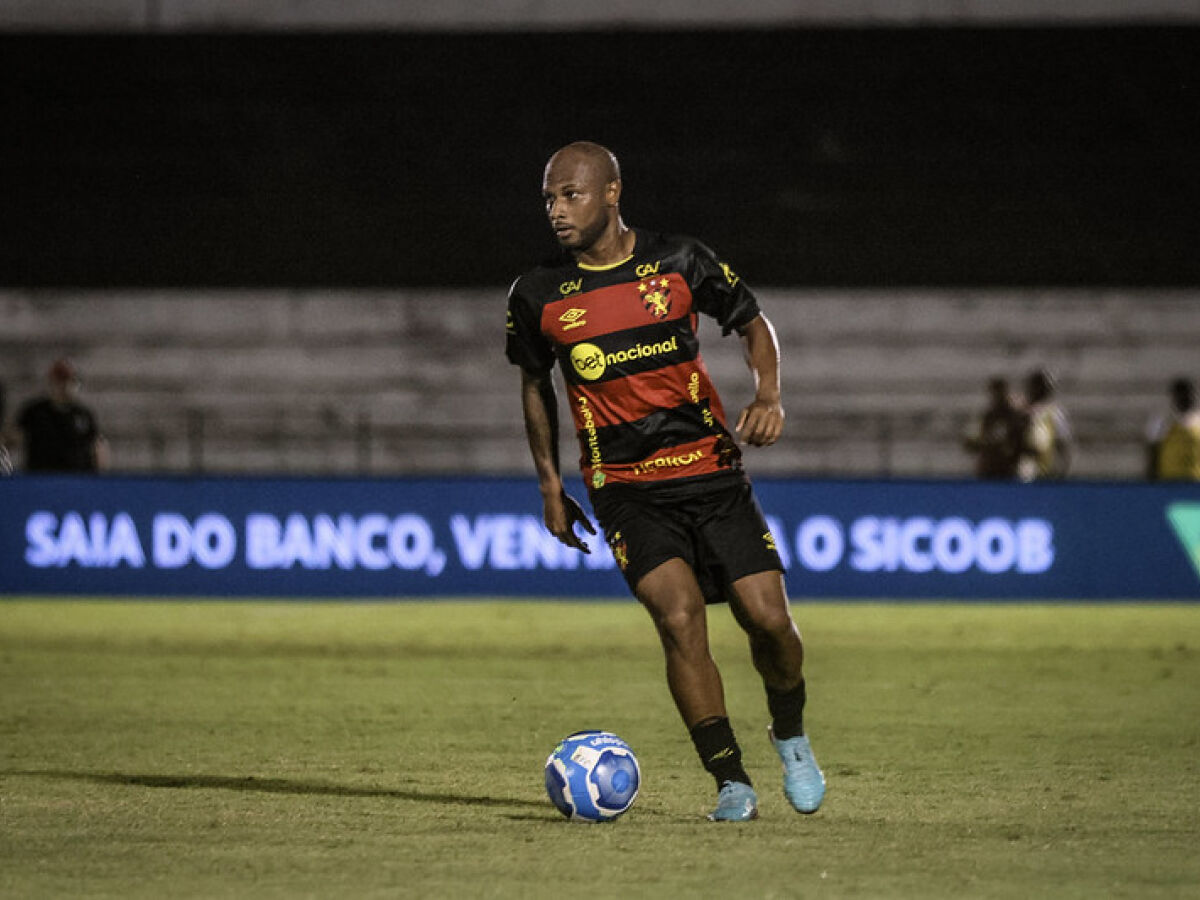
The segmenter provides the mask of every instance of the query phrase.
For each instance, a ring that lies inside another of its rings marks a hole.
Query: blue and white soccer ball
[[[626,812],[633,804],[640,786],[640,768],[633,750],[620,738],[608,731],[579,731],[562,740],[547,759],[545,767],[545,784],[548,795],[558,810],[572,820],[587,822],[611,821]]]

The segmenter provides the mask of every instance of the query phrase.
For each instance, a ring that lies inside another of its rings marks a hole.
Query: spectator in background
[[[1190,379],[1180,377],[1170,382],[1171,411],[1150,421],[1147,430],[1147,477],[1151,480],[1183,480],[1200,481],[1200,410],[1196,408],[1195,386]]]
[[[1015,480],[1018,476],[1020,463],[1025,451],[1025,440],[1029,418],[1028,414],[1014,399],[1007,379],[993,376],[988,383],[988,405],[964,438],[964,448],[975,456],[975,473],[980,479],[997,480]]]
[[[1064,478],[1070,470],[1074,454],[1074,443],[1069,421],[1064,411],[1055,399],[1056,389],[1055,379],[1047,369],[1039,368],[1030,373],[1026,382],[1026,405],[1028,416],[1025,443],[1025,454],[1020,463],[1020,476],[1022,481],[1029,481]]]
[[[106,467],[107,448],[92,411],[78,401],[80,380],[74,367],[67,359],[58,359],[48,371],[49,393],[27,402],[18,413],[15,423],[23,438],[23,467],[30,472],[97,472]]]

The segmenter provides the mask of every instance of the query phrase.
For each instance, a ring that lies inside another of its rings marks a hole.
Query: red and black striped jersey
[[[609,483],[649,484],[740,469],[740,452],[728,429],[719,397],[700,354],[697,333],[699,312],[715,318],[725,334],[745,327],[761,313],[756,299],[740,278],[706,247],[693,239],[635,229],[634,253],[624,261],[602,269],[581,265],[568,255],[531,271],[514,282],[508,300],[506,355],[513,364],[542,375],[558,362],[562,371],[581,449],[581,468],[586,482],[595,491]]]

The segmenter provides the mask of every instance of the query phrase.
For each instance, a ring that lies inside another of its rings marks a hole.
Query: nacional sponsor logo
[[[595,381],[603,375],[608,366],[659,355],[663,355],[678,350],[678,340],[675,335],[666,340],[652,343],[640,343],[607,354],[594,344],[585,342],[573,346],[570,353],[570,358],[573,368],[580,377],[589,381]]]
[[[573,368],[580,377],[589,381],[597,380],[603,375],[606,368],[606,361],[604,352],[594,344],[585,342],[574,345],[570,353],[570,358]]]

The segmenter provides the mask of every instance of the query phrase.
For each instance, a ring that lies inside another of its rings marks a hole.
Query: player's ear
[[[616,179],[607,183],[605,193],[605,197],[606,205],[614,207],[618,205],[621,193],[622,183],[620,179]]]

